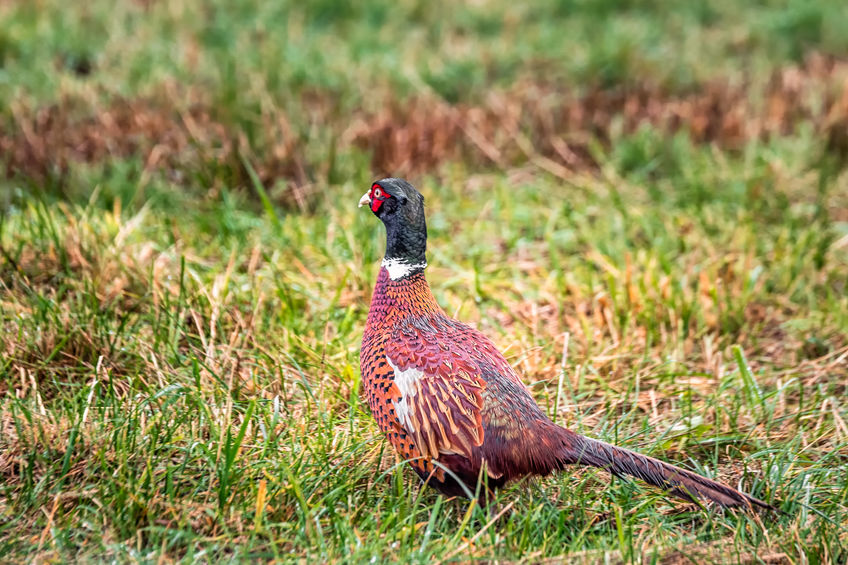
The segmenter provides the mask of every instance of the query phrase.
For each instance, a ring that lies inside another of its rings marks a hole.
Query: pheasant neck
[[[385,257],[382,264],[387,270],[392,280],[399,280],[422,271],[427,266],[426,257],[426,244],[427,234],[422,213],[417,221],[413,222],[406,218],[402,219],[398,218],[386,222],[386,231],[387,237]]]

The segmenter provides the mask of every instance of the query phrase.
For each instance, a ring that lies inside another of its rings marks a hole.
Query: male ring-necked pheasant
[[[372,299],[361,349],[361,372],[370,409],[392,445],[425,481],[447,495],[467,495],[474,492],[482,469],[486,472],[488,488],[497,488],[511,480],[530,475],[546,475],[573,463],[603,468],[617,476],[632,475],[690,501],[697,495],[723,506],[774,508],[769,504],[717,482],[653,458],[579,435],[552,422],[535,403],[529,391],[492,342],[478,331],[449,317],[438,305],[424,276],[427,233],[422,195],[404,179],[388,178],[375,182],[358,204],[367,206],[386,226],[387,246]]]

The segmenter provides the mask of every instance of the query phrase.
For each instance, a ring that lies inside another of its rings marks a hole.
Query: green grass
[[[586,469],[511,485],[487,509],[421,489],[414,474],[390,452],[361,397],[357,352],[384,243],[382,226],[356,203],[374,176],[368,150],[341,143],[349,112],[409,96],[426,84],[449,103],[470,104],[513,82],[656,83],[680,93],[714,79],[769,74],[815,51],[845,54],[844,9],[832,2],[711,3],[704,9],[677,2],[550,2],[531,8],[497,2],[457,7],[401,1],[340,9],[334,4],[208,3],[92,3],[63,14],[49,2],[0,5],[0,134],[13,135],[23,119],[71,97],[67,112],[102,113],[112,97],[140,98],[174,83],[173,108],[183,113],[199,95],[231,138],[248,140],[229,162],[199,143],[164,168],[147,167],[149,154],[116,152],[41,174],[19,169],[0,181],[0,561],[207,561],[261,559],[332,561],[514,560],[839,563],[848,559],[848,180],[840,155],[803,115],[782,136],[752,137],[733,149],[647,126],[590,143],[598,167],[552,174],[531,157],[499,167],[454,159],[412,179],[426,196],[430,239],[428,278],[442,307],[492,337],[550,416],[563,425],[718,478],[781,507],[785,515],[706,512],[645,486]],[[266,117],[286,115],[306,172],[306,205],[299,204],[289,176],[267,182],[261,159],[270,148]],[[332,109],[309,110],[329,98]]]

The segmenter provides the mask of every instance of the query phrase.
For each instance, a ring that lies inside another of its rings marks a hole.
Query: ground
[[[848,5],[827,0],[744,3],[665,0],[506,2],[307,2],[106,0],[75,3],[0,1],[0,560],[157,562],[261,559],[338,561],[433,560],[838,563],[848,560],[848,172]],[[724,513],[679,502],[654,489],[587,469],[509,486],[486,508],[420,488],[414,474],[390,452],[361,398],[358,348],[384,243],[382,226],[356,203],[371,181],[389,174],[409,177],[426,197],[430,240],[428,278],[442,307],[492,337],[552,419],[573,429],[708,474],[778,506],[785,514]]]

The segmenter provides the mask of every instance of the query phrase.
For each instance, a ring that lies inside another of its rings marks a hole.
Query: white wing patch
[[[408,262],[401,259],[393,258],[384,258],[381,263],[381,266],[386,268],[389,273],[391,280],[397,280],[402,278],[417,270],[422,270],[427,267],[427,262],[414,264]]]
[[[396,413],[400,424],[410,432],[415,432],[409,413],[409,407],[408,400],[415,396],[418,391],[418,381],[423,377],[424,373],[420,370],[415,368],[411,368],[404,370],[400,370],[390,357],[386,357],[387,360],[394,373],[394,381],[401,394],[401,399],[393,403],[395,407]]]

